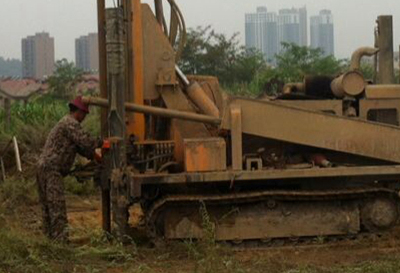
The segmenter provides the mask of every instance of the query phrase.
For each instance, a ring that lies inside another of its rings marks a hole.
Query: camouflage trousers
[[[68,224],[64,188],[64,184],[62,175],[56,171],[40,168],[37,174],[37,181],[39,193],[39,197],[42,209],[43,229],[44,234],[50,239],[64,242],[68,241]]]

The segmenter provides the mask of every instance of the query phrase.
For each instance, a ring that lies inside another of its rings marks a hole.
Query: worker
[[[64,191],[63,177],[68,175],[73,164],[77,153],[89,159],[101,160],[101,156],[95,151],[102,145],[102,141],[91,137],[88,133],[83,130],[81,124],[89,112],[88,106],[82,101],[82,97],[79,96],[69,104],[70,113],[61,119],[55,127],[51,131],[47,138],[44,148],[39,158],[38,167],[37,180],[39,191],[39,198],[42,206],[43,228],[43,233],[50,239],[68,243],[68,224]]]

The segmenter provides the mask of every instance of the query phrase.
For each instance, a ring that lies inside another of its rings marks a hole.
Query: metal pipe
[[[189,86],[190,84],[189,80],[187,78],[183,72],[182,72],[178,66],[177,64],[175,67],[176,72],[178,76],[181,80],[183,83],[185,87],[185,88]]]
[[[196,82],[193,82],[190,86],[186,88],[186,91],[188,95],[191,100],[204,114],[218,118],[220,117],[220,113],[219,110],[215,104],[205,92],[201,86]]]
[[[379,49],[378,48],[366,47],[362,47],[358,49],[352,54],[351,61],[350,70],[360,70],[361,62],[362,57],[367,56],[373,56],[378,53]]]
[[[378,47],[380,50],[378,55],[379,61],[378,68],[378,75],[377,80],[379,84],[394,84],[395,82],[394,72],[393,35],[393,23],[392,16],[379,16],[377,21],[378,25]]]
[[[162,0],[154,0],[155,4],[155,8],[156,16],[158,22],[160,26],[161,27],[163,28],[164,15],[163,8]]]
[[[196,82],[192,82],[190,85],[190,82],[184,74],[176,64],[175,69],[178,76],[182,81],[188,95],[191,100],[204,114],[218,118],[219,118],[220,114],[219,110],[215,104],[207,95],[201,86]]]
[[[221,125],[221,119],[210,116],[193,113],[156,107],[148,106],[141,105],[133,103],[125,103],[125,107],[126,111],[134,112],[151,115],[163,117],[168,118],[173,118],[191,121],[196,122],[205,123],[215,125]],[[104,99],[92,97],[84,97],[83,100],[86,104],[98,106],[103,107],[109,107],[108,101]]]
[[[100,95],[103,99],[107,99],[107,68],[106,39],[105,26],[106,28],[105,11],[105,0],[97,0],[98,18],[98,30],[99,64],[100,86]],[[111,233],[111,212],[110,189],[102,188],[102,227],[105,232],[109,234]],[[105,139],[108,135],[107,116],[107,109],[101,109],[101,134]]]

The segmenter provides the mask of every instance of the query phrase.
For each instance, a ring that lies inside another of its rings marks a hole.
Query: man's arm
[[[96,139],[90,136],[90,134],[84,130],[78,122],[72,122],[70,123],[69,123],[66,129],[66,133],[68,138],[78,147],[78,153],[83,156],[89,159],[93,159],[94,157],[95,149],[96,149],[102,146],[102,142],[100,139]]]

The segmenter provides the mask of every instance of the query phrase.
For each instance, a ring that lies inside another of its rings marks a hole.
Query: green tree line
[[[349,60],[345,59],[338,59],[333,56],[324,56],[322,49],[314,49],[297,45],[292,43],[283,43],[283,49],[281,53],[275,56],[276,61],[276,65],[269,65],[265,60],[262,54],[256,50],[248,49],[240,45],[237,33],[230,37],[216,32],[209,26],[207,27],[198,27],[194,29],[189,29],[188,34],[187,44],[183,52],[179,65],[184,72],[188,74],[195,74],[212,75],[218,77],[223,87],[229,91],[243,95],[251,95],[256,96],[262,93],[273,95],[280,91],[279,89],[286,83],[291,82],[300,82],[305,75],[336,75],[347,70],[349,66]],[[363,63],[361,69],[366,79],[372,79],[374,70],[371,64]]]

